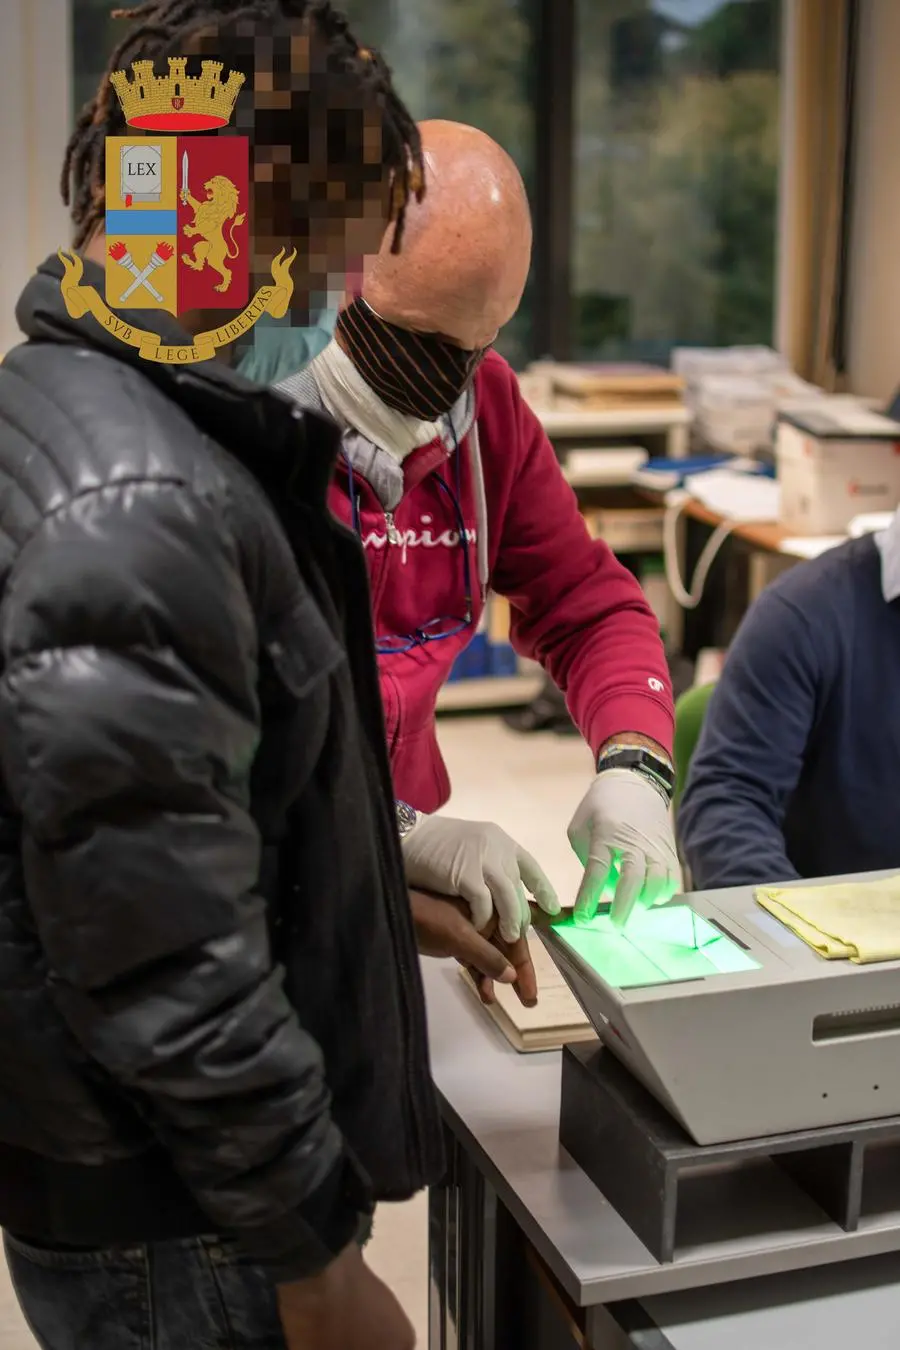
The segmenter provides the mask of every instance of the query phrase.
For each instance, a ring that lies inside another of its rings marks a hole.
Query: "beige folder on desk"
[[[532,933],[529,940],[538,983],[539,1001],[535,1008],[527,1008],[521,1005],[512,987],[494,984],[496,1003],[490,1006],[482,1005],[474,983],[468,972],[460,968],[461,975],[485,1016],[492,1018],[512,1046],[521,1053],[544,1051],[561,1048],[564,1044],[594,1040],[596,1034],[540,939]]]

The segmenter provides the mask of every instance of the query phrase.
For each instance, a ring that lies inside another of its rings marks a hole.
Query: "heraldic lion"
[[[202,271],[208,265],[221,276],[221,282],[214,287],[217,293],[225,293],[231,285],[232,273],[226,262],[238,258],[239,250],[235,244],[233,231],[245,221],[245,214],[237,214],[239,195],[237,188],[227,177],[218,174],[205,182],[206,200],[199,203],[189,192],[182,194],[182,199],[194,211],[194,220],[182,228],[187,237],[201,236],[191,252],[182,254],[182,262],[193,270]],[[230,242],[226,245],[225,232],[226,222],[229,222]]]

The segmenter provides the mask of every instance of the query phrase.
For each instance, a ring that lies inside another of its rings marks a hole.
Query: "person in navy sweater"
[[[712,697],[692,765],[677,821],[682,853],[696,889],[765,883],[900,867],[900,511],[887,531],[849,542],[785,574],[761,595],[744,619]]]

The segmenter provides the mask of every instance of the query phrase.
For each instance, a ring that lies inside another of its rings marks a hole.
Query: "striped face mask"
[[[391,324],[375,313],[361,296],[339,314],[336,329],[345,350],[365,382],[387,407],[422,421],[433,421],[450,411],[471,383],[487,349],[465,350],[436,335],[419,333]]]

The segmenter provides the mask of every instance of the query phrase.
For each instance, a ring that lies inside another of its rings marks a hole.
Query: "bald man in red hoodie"
[[[339,315],[334,341],[309,367],[278,386],[301,404],[326,409],[343,427],[343,449],[331,495],[332,510],[361,536],[369,568],[384,708],[407,876],[411,887],[463,897],[479,929],[497,912],[502,938],[514,942],[528,928],[528,894],[552,914],[560,902],[536,861],[498,826],[455,819],[442,813],[451,789],[436,737],[436,698],[457,657],[475,635],[489,589],[508,598],[512,614],[511,641],[519,654],[538,660],[565,694],[571,714],[594,753],[597,772],[569,827],[569,839],[585,870],[575,913],[591,918],[601,898],[613,899],[613,917],[622,925],[635,905],[661,903],[675,892],[678,871],[671,826],[673,704],[667,666],[656,621],[637,582],[602,542],[591,539],[541,424],[522,400],[516,377],[492,345],[520,304],[529,270],[532,238],[529,207],[521,177],[509,156],[485,134],[457,123],[422,124],[428,194],[409,210],[401,254],[392,254],[389,236],[356,297]]]

